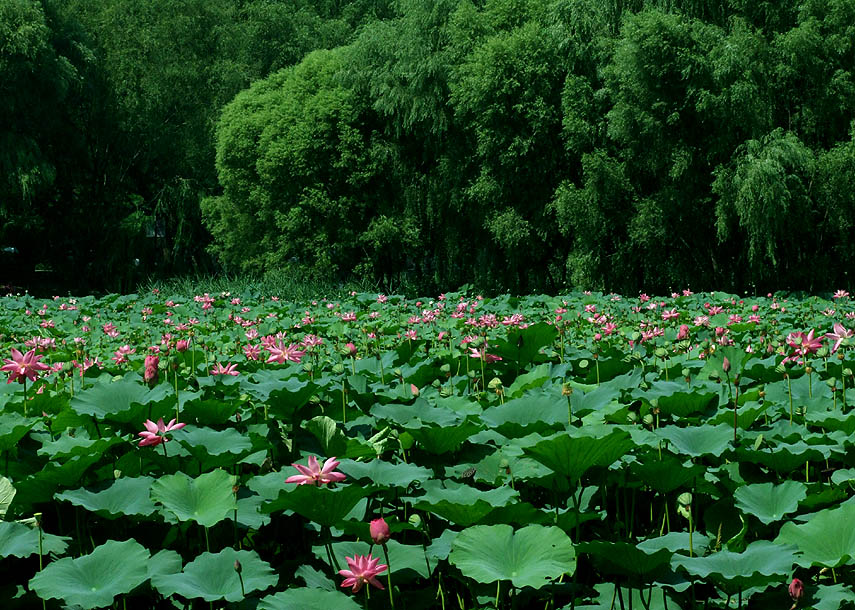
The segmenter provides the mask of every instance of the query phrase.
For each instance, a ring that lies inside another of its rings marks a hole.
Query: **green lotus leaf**
[[[127,442],[120,437],[112,436],[108,438],[98,439],[90,439],[84,430],[82,433],[72,436],[68,434],[64,434],[54,441],[45,442],[37,452],[40,455],[45,455],[55,459],[64,458],[75,455],[102,454],[114,445]]]
[[[188,450],[191,455],[201,462],[208,456],[220,456],[228,453],[236,455],[244,454],[252,449],[252,443],[249,437],[232,428],[219,431],[203,426],[191,426],[172,432],[172,438],[177,441]]]
[[[775,541],[782,544],[794,544],[801,554],[796,562],[805,567],[816,565],[832,568],[855,563],[855,503],[845,503],[836,508],[823,510],[809,516],[808,520],[803,524],[785,523]]]
[[[590,557],[593,564],[602,572],[610,574],[631,577],[636,580],[647,583],[668,571],[672,552],[664,548],[649,552],[628,542],[591,541],[577,544],[576,551],[580,553],[587,553]]]
[[[280,592],[261,599],[256,609],[260,610],[359,610],[363,607],[341,591],[328,591],[315,588],[292,588],[285,591]]]
[[[195,422],[200,425],[222,425],[227,423],[241,407],[241,402],[237,400],[221,400],[216,398],[202,397],[201,393],[190,393],[182,390],[181,397],[182,401],[181,412],[181,420],[187,422]],[[186,402],[184,394],[188,394]]]
[[[530,393],[520,398],[509,400],[502,405],[490,408],[484,411],[481,417],[482,421],[502,434],[511,438],[516,438],[534,432],[543,433],[560,428],[566,425],[568,421],[568,407],[566,398],[554,389],[536,393]]]
[[[702,555],[701,551],[708,549],[710,542],[710,538],[696,531],[692,535],[690,544],[690,536],[688,532],[672,532],[665,535],[647,539],[637,544],[637,547],[647,553],[653,553],[661,549],[666,549],[674,553],[681,552],[687,555],[691,552],[695,555]]]
[[[578,430],[574,429],[569,433],[558,433],[539,442],[532,447],[524,449],[525,453],[550,468],[557,474],[567,477],[573,482],[578,481],[587,470],[594,466],[608,466],[626,453],[634,446],[628,434],[623,431],[604,426],[600,429],[588,431],[584,429]]]
[[[655,381],[648,390],[638,390],[633,393],[633,397],[644,398],[650,401],[656,399],[659,409],[663,414],[683,418],[703,411],[718,403],[719,390],[718,386],[708,382],[693,380],[689,387],[684,383],[669,381]]]
[[[151,497],[181,521],[193,520],[205,527],[211,527],[226,517],[230,511],[234,510],[236,501],[233,491],[234,477],[223,470],[218,469],[193,478],[182,472],[161,477],[152,484]]]
[[[294,573],[295,577],[303,580],[308,588],[322,589],[328,591],[338,591],[337,585],[325,574],[309,565],[304,563]]]
[[[23,558],[39,553],[39,533],[37,528],[15,522],[0,522],[0,557],[14,556]],[[46,555],[52,553],[58,555],[63,554],[67,547],[67,541],[72,539],[42,532],[42,553]]]
[[[494,348],[489,351],[509,361],[517,363],[519,367],[524,368],[537,359],[546,359],[540,353],[541,348],[551,345],[558,335],[558,329],[553,325],[540,322],[523,329],[519,329],[508,334],[507,338],[500,338],[493,344]]]
[[[780,484],[765,483],[740,486],[734,493],[737,507],[746,515],[750,514],[756,516],[763,524],[768,524],[782,519],[784,515],[794,512],[798,509],[798,503],[807,496],[807,488],[805,484],[795,481],[786,481]]]
[[[122,542],[111,540],[95,548],[90,554],[77,558],[63,558],[46,566],[29,581],[30,588],[42,599],[62,599],[67,605],[77,606],[85,610],[110,606],[116,596],[128,593],[148,579],[147,565],[150,555],[149,551],[132,539]]]
[[[389,556],[389,561],[393,571],[393,582],[408,582],[415,579],[429,577],[428,566],[424,548],[420,544],[412,545],[402,544],[392,538],[386,545]],[[381,558],[380,564],[386,563],[382,548],[360,541],[345,541],[332,544],[334,556],[342,567],[346,567],[345,557],[351,557],[373,553],[373,556]],[[325,564],[329,563],[324,546],[314,546],[312,550],[315,556]],[[430,570],[433,571],[436,567],[436,561],[430,563]],[[379,578],[386,580],[383,574]]]
[[[851,481],[855,481],[855,468],[850,469],[841,469],[836,471],[832,474],[831,481],[834,485],[841,485]]]
[[[681,427],[673,425],[660,428],[655,432],[663,439],[669,441],[671,450],[676,453],[696,457],[704,455],[713,455],[718,456],[724,453],[733,437],[733,427],[726,424],[721,424],[717,426],[704,425],[692,427]]]
[[[425,483],[423,487],[425,495],[413,499],[414,508],[431,512],[455,524],[466,526],[479,522],[497,507],[504,507],[519,497],[518,493],[509,487],[505,486],[487,491],[483,491],[476,488],[449,480],[443,482],[436,480],[430,480]]]
[[[16,490],[9,479],[5,477],[0,477],[0,520],[3,520],[16,494]]]
[[[406,429],[419,428],[426,424],[432,424],[439,427],[449,427],[461,424],[466,417],[448,408],[432,404],[426,400],[419,398],[411,404],[378,404],[372,407],[370,414],[377,419],[394,423]]]
[[[598,594],[594,604],[586,605],[575,604],[575,608],[568,604],[559,610],[617,610],[620,606],[618,600],[623,599],[625,609],[631,605],[635,608],[643,608],[647,610],[666,610],[680,607],[678,603],[669,595],[670,591],[665,588],[655,586],[651,588],[622,587],[620,598],[613,583],[600,583],[594,585],[594,589]],[[667,595],[670,601],[663,601]]]
[[[271,368],[259,370],[250,375],[239,378],[241,391],[246,393],[263,402],[277,402],[286,397],[293,410],[297,410],[306,404],[311,396],[317,391],[318,386],[310,381],[301,380],[294,375],[296,369],[288,367],[286,368]]]
[[[855,605],[855,592],[849,587],[843,584],[836,584],[819,587],[813,596],[812,603],[813,610],[837,610]]]
[[[3,412],[2,418],[0,418],[0,451],[7,451],[13,448],[33,427],[40,420],[32,417],[28,418],[12,411]]]
[[[373,484],[386,487],[397,487],[406,488],[416,481],[423,483],[434,476],[432,470],[414,464],[406,463],[393,464],[379,459],[373,459],[365,462],[359,462],[351,460],[341,460],[338,469],[352,479],[367,481]]]
[[[124,423],[140,423],[147,418],[147,405],[163,400],[169,392],[169,385],[161,384],[150,390],[144,384],[137,373],[130,373],[117,381],[100,381],[76,394],[71,401],[71,408],[80,415],[89,415],[97,419],[110,419]]]
[[[108,487],[100,491],[95,492],[85,489],[79,489],[63,492],[55,495],[55,499],[67,501],[74,505],[82,507],[90,511],[97,511],[109,517],[114,517],[124,515],[135,515],[148,516],[156,511],[156,505],[151,501],[150,493],[154,479],[150,477],[144,477],[128,478],[124,477],[116,480]]]
[[[323,486],[288,484],[282,482],[283,487],[275,499],[262,505],[261,512],[270,513],[283,510],[291,510],[321,525],[331,527],[350,513],[360,500],[374,491],[371,486],[345,485],[334,488]]]
[[[218,553],[204,552],[184,566],[183,572],[171,574],[156,574],[151,577],[152,584],[164,597],[177,594],[189,599],[201,598],[207,601],[224,600],[234,602],[244,599],[241,586],[241,581],[235,568],[235,561],[240,561],[243,590],[247,594],[256,591],[262,591],[278,583],[278,577],[268,563],[261,560],[256,552],[243,550],[237,551],[229,547]]]
[[[438,455],[457,450],[463,442],[481,429],[480,425],[467,421],[455,426],[424,426],[416,428],[408,428],[409,432],[425,451]]]
[[[176,574],[181,572],[182,568],[182,560],[180,555],[175,551],[168,549],[163,549],[154,555],[148,562],[147,568],[149,577],[171,574]]]
[[[574,548],[568,536],[560,528],[530,525],[515,532],[509,524],[487,526],[476,526],[468,528],[459,533],[453,542],[449,560],[466,576],[480,583],[490,583],[500,580],[510,580],[515,587],[529,586],[538,589],[565,574],[571,574],[575,571],[576,559]]]
[[[702,473],[704,469],[702,466],[666,453],[659,459],[656,453],[649,453],[641,457],[641,461],[632,462],[629,467],[630,472],[658,491],[665,493],[675,490]]]
[[[691,558],[677,555],[672,559],[672,565],[678,566],[691,576],[713,582],[729,593],[733,593],[752,587],[757,587],[776,582],[782,582],[791,574],[793,564],[796,560],[796,551],[795,547],[763,540],[752,543],[741,553],[722,550],[704,557],[695,557]]]
[[[506,394],[509,398],[513,399],[521,397],[527,391],[543,386],[551,377],[552,364],[547,362],[539,365],[531,370],[516,377],[511,385],[506,390]]]

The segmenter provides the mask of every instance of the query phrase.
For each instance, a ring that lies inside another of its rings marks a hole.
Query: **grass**
[[[229,292],[235,295],[277,296],[283,300],[294,301],[308,301],[321,298],[341,299],[353,291],[362,292],[385,292],[374,283],[366,280],[341,282],[325,281],[303,276],[291,271],[270,271],[260,276],[233,274],[203,275],[186,276],[167,279],[148,280],[138,286],[138,292],[147,293],[157,288],[162,294],[196,294]]]

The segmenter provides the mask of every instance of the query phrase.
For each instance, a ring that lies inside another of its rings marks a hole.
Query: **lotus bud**
[[[805,371],[807,374],[811,374],[813,370],[813,368],[809,366],[807,366],[805,367]]]
[[[239,575],[242,571],[242,566],[239,560],[236,559],[234,563],[234,569]]]
[[[149,384],[155,384],[158,379],[158,373],[159,357],[155,355],[150,355],[145,357],[144,370],[144,381]]]
[[[730,361],[729,361],[727,357],[724,357],[722,365],[722,370],[726,373],[730,371],[731,367]]]
[[[390,528],[383,518],[371,520],[369,529],[370,531],[370,535],[374,543],[379,545],[383,545],[391,538]]]
[[[793,600],[797,602],[804,594],[804,586],[801,580],[797,578],[793,578],[788,588],[789,594]]]

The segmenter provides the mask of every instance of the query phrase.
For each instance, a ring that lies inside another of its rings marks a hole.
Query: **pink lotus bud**
[[[150,355],[145,357],[144,374],[144,381],[147,383],[156,383],[158,378],[158,373],[159,357],[155,355]]]
[[[727,357],[724,357],[722,365],[722,369],[726,374],[731,369],[731,365]]]
[[[412,394],[414,397],[418,397],[420,394],[420,389],[415,384],[411,384],[411,386],[410,386]]]
[[[183,352],[187,350],[189,346],[189,341],[185,339],[181,339],[176,342],[176,350],[180,352]]]
[[[688,336],[689,330],[689,326],[686,324],[681,324],[676,339],[679,341],[685,340]]]
[[[595,341],[600,341],[602,338],[602,334],[600,333],[595,333],[593,338],[594,338]]]
[[[798,578],[794,578],[789,585],[789,593],[791,597],[794,601],[798,601],[804,594],[804,586],[802,581]]]
[[[345,345],[345,347],[349,356],[354,357],[355,357],[357,353],[357,349],[355,345],[350,342]]]
[[[370,524],[370,534],[372,539],[375,544],[384,545],[391,537],[389,526],[382,517],[371,521]]]

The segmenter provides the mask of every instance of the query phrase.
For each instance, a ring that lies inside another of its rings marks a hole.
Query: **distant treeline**
[[[170,274],[216,270],[257,273],[273,270],[326,280],[356,276],[428,290],[468,283],[491,290],[548,291],[574,286],[631,292],[685,287],[742,291],[847,287],[855,258],[855,4],[849,0],[45,0],[1,0],[0,22],[0,247],[16,248],[18,271],[39,263],[93,287],[117,287],[147,273]]]

